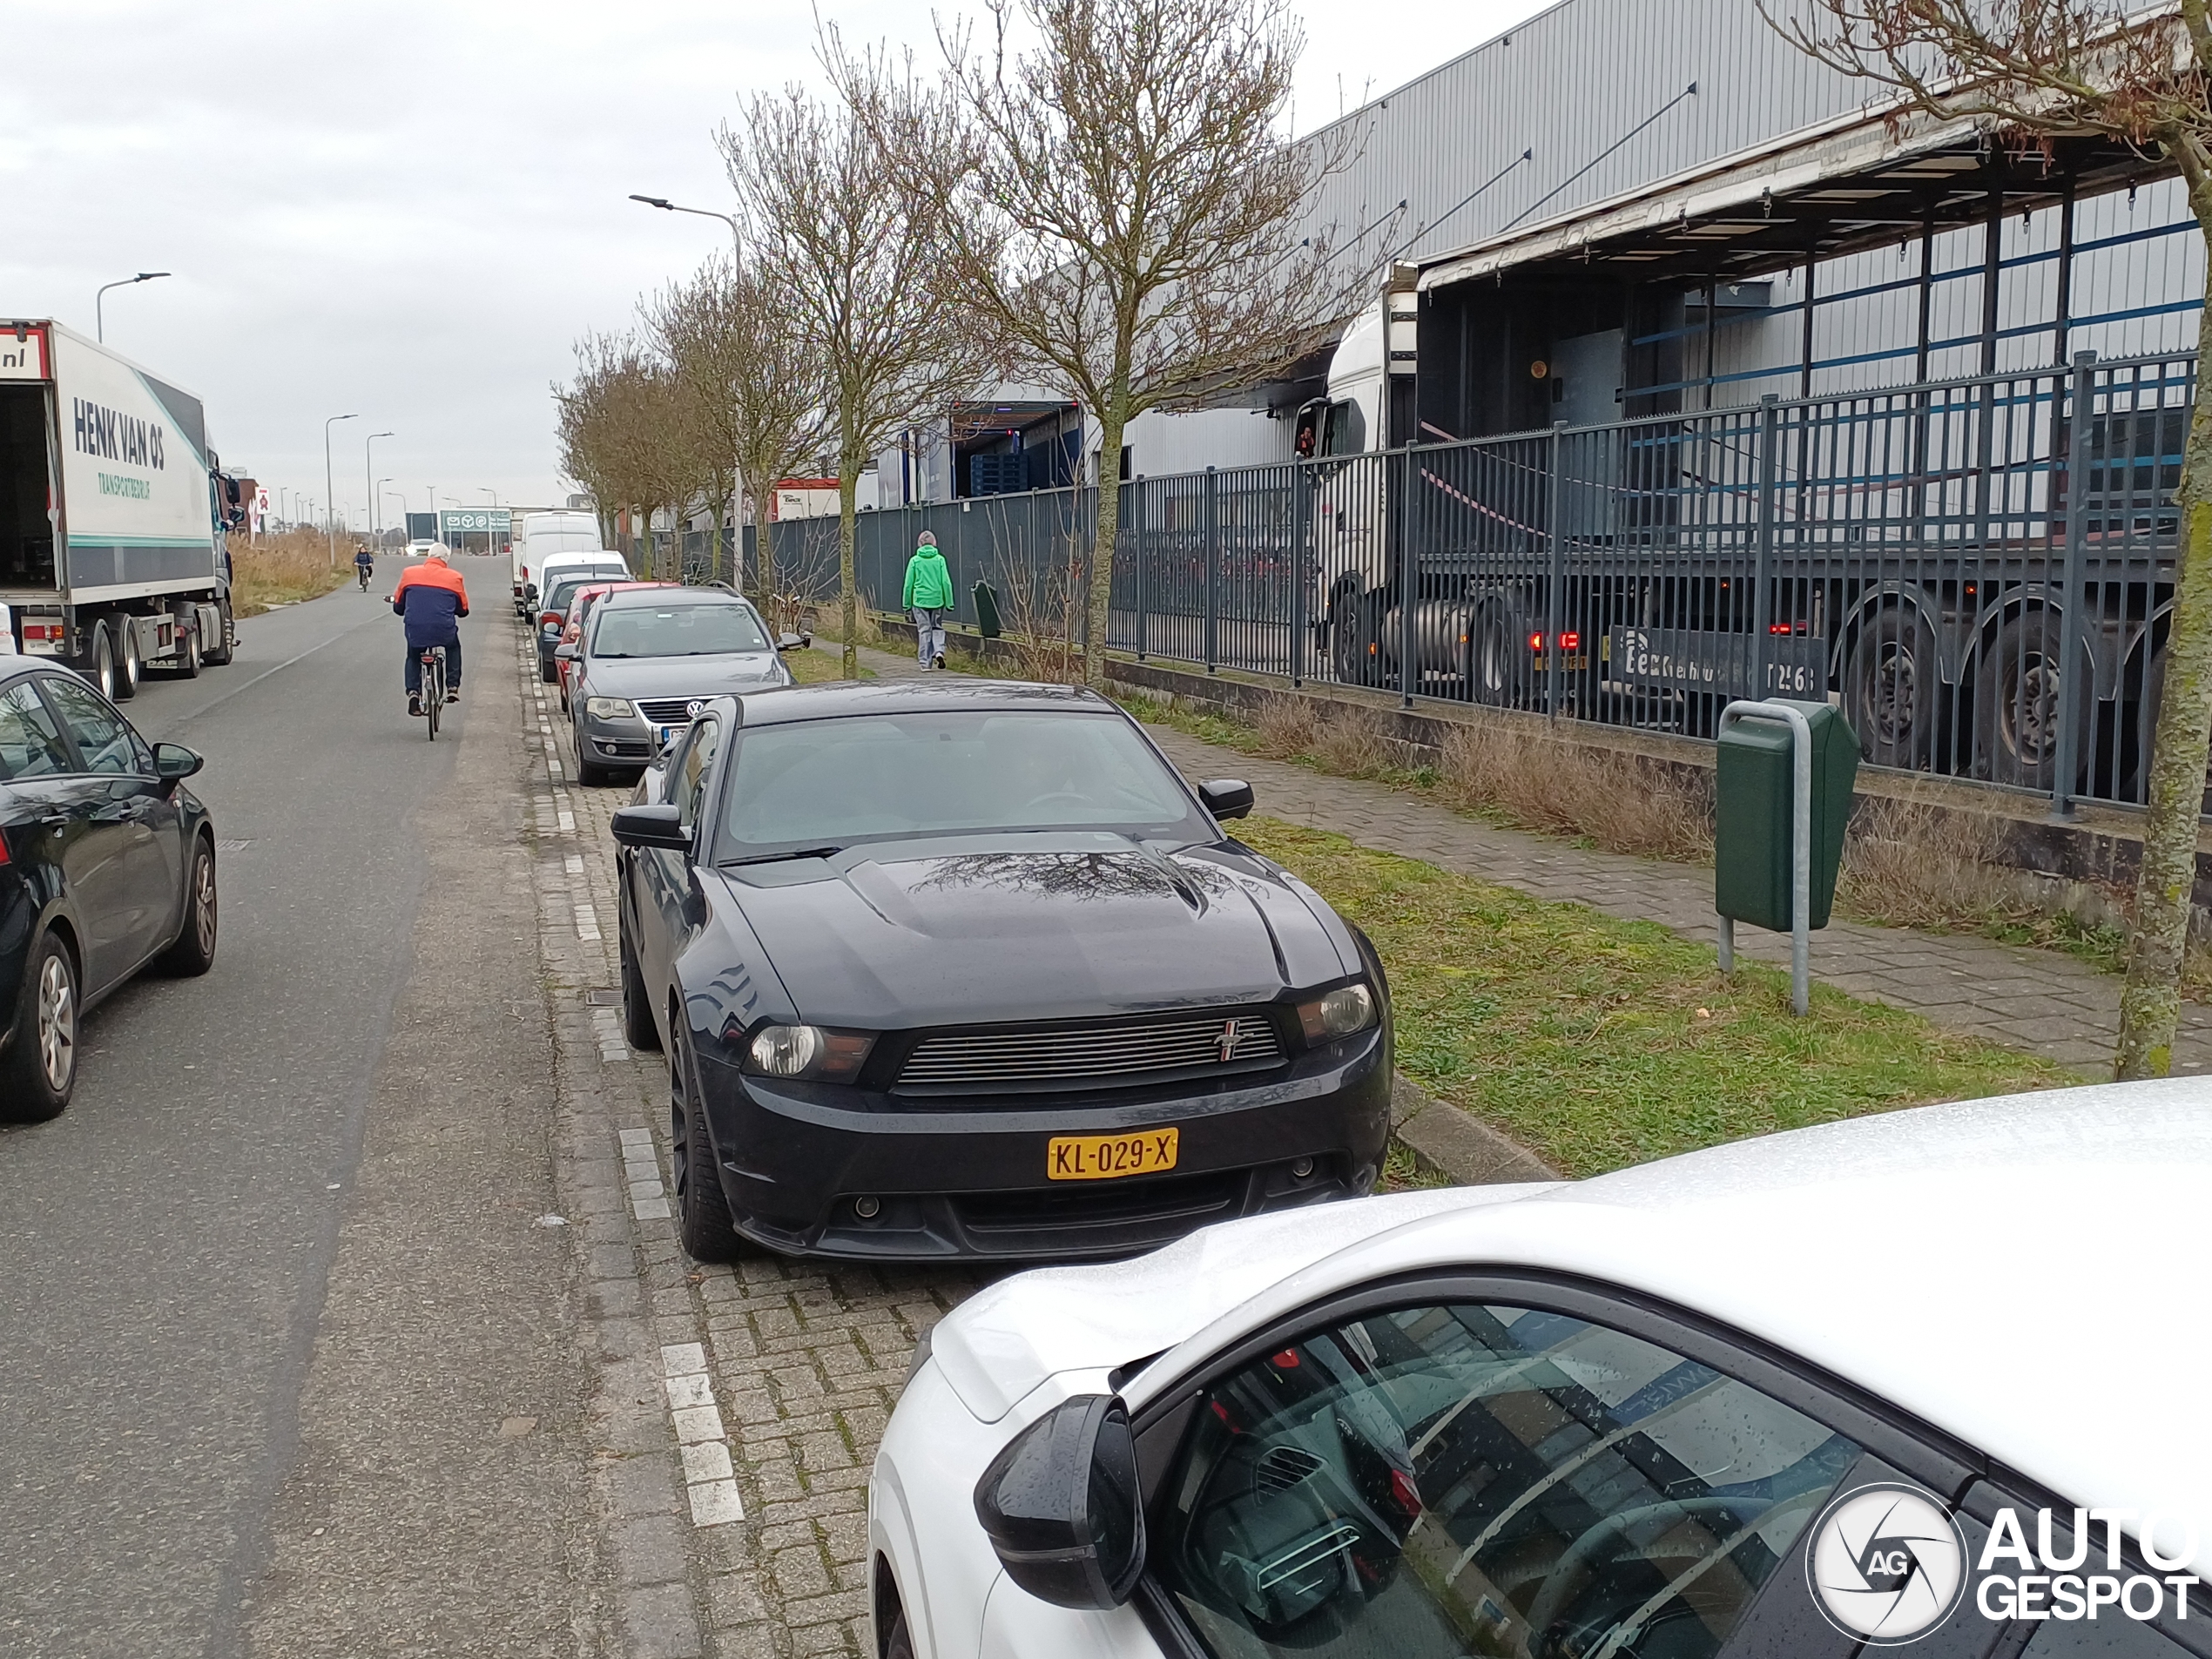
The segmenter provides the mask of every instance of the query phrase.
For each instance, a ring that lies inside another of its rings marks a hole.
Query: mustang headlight
[[[813,1025],[770,1025],[755,1033],[746,1051],[750,1068],[766,1076],[783,1078],[847,1082],[857,1075],[873,1046],[873,1034],[828,1029]]]
[[[624,720],[636,721],[638,718],[633,705],[629,699],[590,695],[585,700],[585,711],[588,716],[609,721]]]
[[[1317,1043],[1354,1034],[1374,1022],[1376,1016],[1376,999],[1367,984],[1357,982],[1332,989],[1316,1000],[1301,1005],[1298,1010],[1306,1040]]]

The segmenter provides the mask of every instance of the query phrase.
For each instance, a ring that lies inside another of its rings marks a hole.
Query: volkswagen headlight
[[[1355,982],[1335,988],[1298,1008],[1298,1015],[1308,1042],[1321,1042],[1352,1035],[1375,1022],[1377,1008],[1375,995],[1365,982]]]
[[[873,1045],[873,1034],[829,1029],[812,1025],[767,1025],[753,1035],[746,1052],[751,1069],[766,1076],[781,1078],[849,1082],[859,1071]]]
[[[638,718],[634,706],[629,699],[590,695],[583,702],[588,717],[611,721],[635,721]]]

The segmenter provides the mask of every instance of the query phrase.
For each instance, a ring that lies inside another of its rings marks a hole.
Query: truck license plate
[[[1179,1129],[1171,1128],[1126,1135],[1052,1137],[1048,1143],[1048,1176],[1050,1180],[1092,1180],[1153,1173],[1176,1168],[1179,1149]]]

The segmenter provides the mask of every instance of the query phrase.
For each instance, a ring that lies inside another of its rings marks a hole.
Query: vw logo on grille
[[[692,699],[686,704],[685,711],[688,718],[695,719],[698,717],[704,706],[702,699]]]
[[[1233,1018],[1225,1021],[1216,1042],[1220,1062],[1225,1064],[1232,1060],[1244,1034],[1240,1021]]]

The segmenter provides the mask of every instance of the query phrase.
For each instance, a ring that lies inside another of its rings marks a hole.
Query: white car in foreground
[[[1251,1659],[1274,1655],[1541,1659],[1839,1659],[1898,1646],[1917,1659],[2169,1659],[2212,1655],[2212,1082],[2180,1079],[1923,1109],[1774,1136],[1575,1184],[1426,1190],[1226,1224],[1128,1264],[1025,1272],[981,1291],[934,1328],[887,1429],[872,1475],[869,1526],[877,1653],[934,1659]]]

